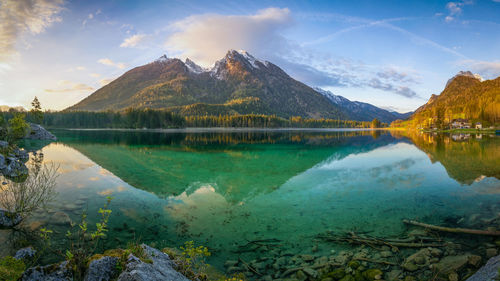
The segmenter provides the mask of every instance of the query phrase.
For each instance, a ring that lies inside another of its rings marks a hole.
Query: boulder
[[[24,163],[28,161],[29,160],[29,156],[28,152],[24,149],[21,149],[17,148],[15,149],[14,149],[13,153],[16,158]]]
[[[178,272],[173,268],[175,265],[168,255],[156,249],[150,247],[144,244],[140,245],[144,250],[146,257],[151,260],[151,263],[147,263],[142,261],[133,255],[129,255],[125,269],[119,276],[117,280],[120,281],[129,281],[154,280],[189,281],[185,276]]]
[[[21,278],[22,281],[38,281],[42,280],[51,281],[69,281],[73,280],[73,276],[67,261],[66,261],[56,265],[38,266],[27,269],[23,274]]]
[[[8,228],[13,227],[20,223],[22,220],[22,218],[20,214],[13,213],[6,210],[0,209],[0,228]]]
[[[116,266],[118,262],[118,258],[109,256],[105,256],[99,259],[94,260],[90,263],[89,267],[85,276],[84,281],[108,281],[112,279],[116,272]]]
[[[6,162],[5,158],[1,153],[0,156],[0,170],[2,170],[6,168],[7,166],[6,167]]]
[[[37,124],[30,123],[30,129],[25,137],[27,139],[42,140],[46,140],[55,141],[58,139],[54,135],[41,126]]]
[[[18,250],[14,256],[15,259],[22,260],[30,260],[34,258],[35,257],[36,251],[33,247],[29,246],[30,247],[21,248],[23,249]]]
[[[499,276],[500,264],[500,255],[490,259],[490,260],[473,275],[466,280],[469,281],[490,281],[497,280],[495,279]]]
[[[18,159],[14,157],[7,157],[7,163],[1,171],[2,174],[7,177],[14,178],[23,177],[28,175],[28,170],[24,163]]]
[[[467,264],[469,260],[469,255],[462,255],[458,256],[447,256],[442,259],[439,263],[435,264],[435,267],[442,273],[446,274],[452,272],[452,271],[457,272]]]
[[[8,148],[9,144],[7,141],[0,141],[0,149],[4,149]]]

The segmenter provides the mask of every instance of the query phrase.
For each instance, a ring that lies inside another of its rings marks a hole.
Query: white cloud
[[[140,43],[144,41],[147,37],[147,35],[143,34],[137,34],[127,38],[121,43],[120,47],[135,47]]]
[[[50,93],[73,92],[88,91],[90,91],[94,90],[94,88],[88,85],[82,83],[78,83],[66,80],[61,80],[60,82],[59,80],[57,87],[53,89],[46,89],[43,91]]]
[[[460,0],[462,1],[453,2],[449,2],[446,4],[446,8],[449,12],[448,16],[444,17],[446,22],[450,22],[452,21],[463,12],[463,6],[475,4],[473,0]]]
[[[278,32],[288,27],[292,24],[292,20],[289,9],[285,8],[268,8],[251,15],[221,15],[213,14],[195,15],[173,23],[170,27],[176,31],[166,40],[165,47],[171,52],[182,57],[188,57],[204,65],[209,65],[224,56],[228,49],[244,49],[257,55],[261,54],[261,50],[277,50],[286,41]]]
[[[96,78],[100,77],[100,74],[96,73],[90,73],[89,75],[92,77]]]
[[[98,63],[100,63],[104,65],[112,66],[116,67],[120,69],[122,69],[126,67],[125,64],[120,62],[121,63],[113,62],[111,59],[107,58],[103,58],[98,60]]]
[[[491,79],[496,78],[500,76],[500,61],[488,61],[468,60],[464,60],[459,63],[459,65],[466,67],[476,73],[478,73],[482,76],[488,79]]]
[[[13,55],[17,53],[15,46],[18,38],[27,32],[34,34],[39,34],[54,23],[62,21],[62,18],[58,16],[59,12],[63,9],[64,0],[0,0],[0,61],[5,61]]]

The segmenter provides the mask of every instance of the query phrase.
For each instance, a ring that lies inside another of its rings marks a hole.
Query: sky
[[[220,1],[142,1],[0,0],[0,105],[21,106],[29,109],[31,100],[37,96],[45,109],[60,110],[74,104],[132,68],[148,63],[165,54],[169,57],[188,58],[203,66],[210,67],[230,49],[245,50],[257,58],[270,61],[283,69],[294,78],[310,86],[323,88],[350,99],[369,103],[390,110],[401,112],[411,111],[425,103],[432,94],[440,94],[448,80],[461,70],[468,70],[481,75],[485,80],[500,77],[500,0],[418,1]]]

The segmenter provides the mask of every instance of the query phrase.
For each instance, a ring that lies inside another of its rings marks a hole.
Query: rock
[[[490,259],[490,260],[473,275],[466,280],[468,281],[492,281],[496,279],[499,275],[500,263],[500,255]]]
[[[422,267],[427,265],[430,263],[429,258],[431,254],[430,250],[428,249],[422,249],[420,250],[414,254],[408,257],[402,265],[403,268],[408,271],[415,271],[419,269],[419,267]]]
[[[475,255],[470,255],[468,259],[468,263],[475,267],[478,267],[480,265],[482,258],[481,256]]]
[[[38,124],[30,123],[30,129],[25,138],[27,139],[44,140],[48,140],[55,141],[58,139],[54,135]]]
[[[314,256],[310,255],[301,255],[302,260],[306,262],[309,262],[314,261]]]
[[[445,274],[449,273],[453,271],[457,272],[468,263],[468,260],[469,256],[467,255],[463,255],[459,256],[447,256],[442,259],[439,263],[435,264],[435,266],[437,270],[444,274]]]
[[[2,174],[7,177],[11,178],[15,178],[24,177],[28,175],[28,170],[24,163],[16,158],[14,157],[8,157],[7,160],[7,164],[1,171]]]
[[[6,162],[4,155],[0,154],[0,170],[2,170],[6,168],[7,167]]]
[[[106,281],[111,280],[116,271],[116,266],[118,263],[118,258],[114,257],[106,256],[96,260],[93,260],[90,264],[84,279],[84,281]]]
[[[486,249],[486,254],[487,258],[491,258],[497,255],[498,255],[498,250],[494,248],[488,248],[490,249]]]
[[[30,246],[31,247],[26,247],[19,250],[18,250],[14,256],[15,259],[22,260],[30,260],[35,257],[36,251],[35,249]]]
[[[153,280],[189,281],[188,279],[180,273],[174,270],[175,265],[168,255],[156,249],[150,247],[144,244],[140,245],[144,250],[145,256],[153,262],[151,263],[147,263],[142,261],[133,255],[129,255],[125,269],[118,277],[117,281],[130,281]]]
[[[25,162],[29,160],[29,155],[27,151],[23,149],[16,148],[13,152],[15,157],[20,160],[20,161]]]
[[[309,267],[307,267],[303,269],[304,273],[308,274],[307,275],[312,277],[315,278],[318,276],[318,272],[315,270]]]
[[[380,256],[384,258],[387,258],[392,256],[394,254],[390,251],[382,251],[381,253],[380,251]]]
[[[227,268],[226,272],[231,275],[232,274],[243,271],[242,268],[235,266],[231,266]]]
[[[442,255],[443,251],[439,249],[435,248],[429,248],[429,250],[432,256],[436,257],[440,257]]]
[[[344,277],[346,274],[345,270],[342,268],[337,268],[327,274],[326,273],[326,277],[329,277],[335,279],[333,280],[338,280]]]
[[[448,280],[451,281],[459,281],[459,275],[455,272],[451,272],[448,276]]]
[[[400,276],[402,275],[402,271],[396,269],[391,271],[387,273],[386,274],[386,279],[389,281],[395,281],[400,280]]]
[[[23,274],[21,278],[22,281],[38,281],[42,280],[53,281],[69,281],[73,280],[72,273],[69,266],[67,260],[57,265],[49,265],[41,267],[41,266],[32,267],[26,270]]]
[[[234,260],[227,260],[224,265],[226,267],[236,266],[238,263],[238,261]]]
[[[307,276],[302,270],[298,270],[300,271],[297,271],[295,275],[296,279],[300,281],[303,281],[307,280],[308,277]]]
[[[318,250],[318,245],[314,245],[311,250],[313,253],[317,252]]]
[[[9,144],[7,141],[0,141],[0,149],[4,149],[8,148]]]
[[[22,220],[22,218],[20,214],[17,214],[9,212],[6,210],[0,209],[0,228],[10,228],[15,226],[21,222]]]
[[[55,212],[51,217],[51,223],[55,224],[62,225],[70,224],[71,222],[69,215],[63,212]]]
[[[338,281],[355,281],[355,280],[354,276],[350,275],[347,275],[345,276],[341,279]]]
[[[408,275],[408,277],[407,275],[404,279],[404,281],[417,281],[417,278],[413,276]]]
[[[364,275],[365,279],[370,281],[373,280],[378,280],[382,279],[383,273],[381,270],[377,269],[369,269],[363,272],[363,277]]]

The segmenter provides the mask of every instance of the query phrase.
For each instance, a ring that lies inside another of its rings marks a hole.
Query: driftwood
[[[455,228],[445,227],[427,224],[416,221],[410,220],[403,220],[404,223],[407,224],[418,226],[426,228],[433,230],[446,232],[455,233],[473,234],[476,235],[496,236],[500,236],[500,231],[479,230],[475,229]]]
[[[396,251],[399,251],[398,247],[405,248],[414,248],[437,247],[443,247],[447,245],[445,243],[429,242],[426,243],[422,242],[397,242],[397,240],[388,240],[379,238],[359,236],[352,232],[349,232],[346,236],[330,235],[319,235],[317,237],[328,241],[349,243],[350,244],[361,244],[366,245],[378,250],[381,250],[381,248],[376,246],[387,246]]]
[[[244,261],[243,259],[239,258],[239,261],[243,263],[246,267],[247,269],[260,276],[262,276],[262,274],[261,274],[254,268]]]

